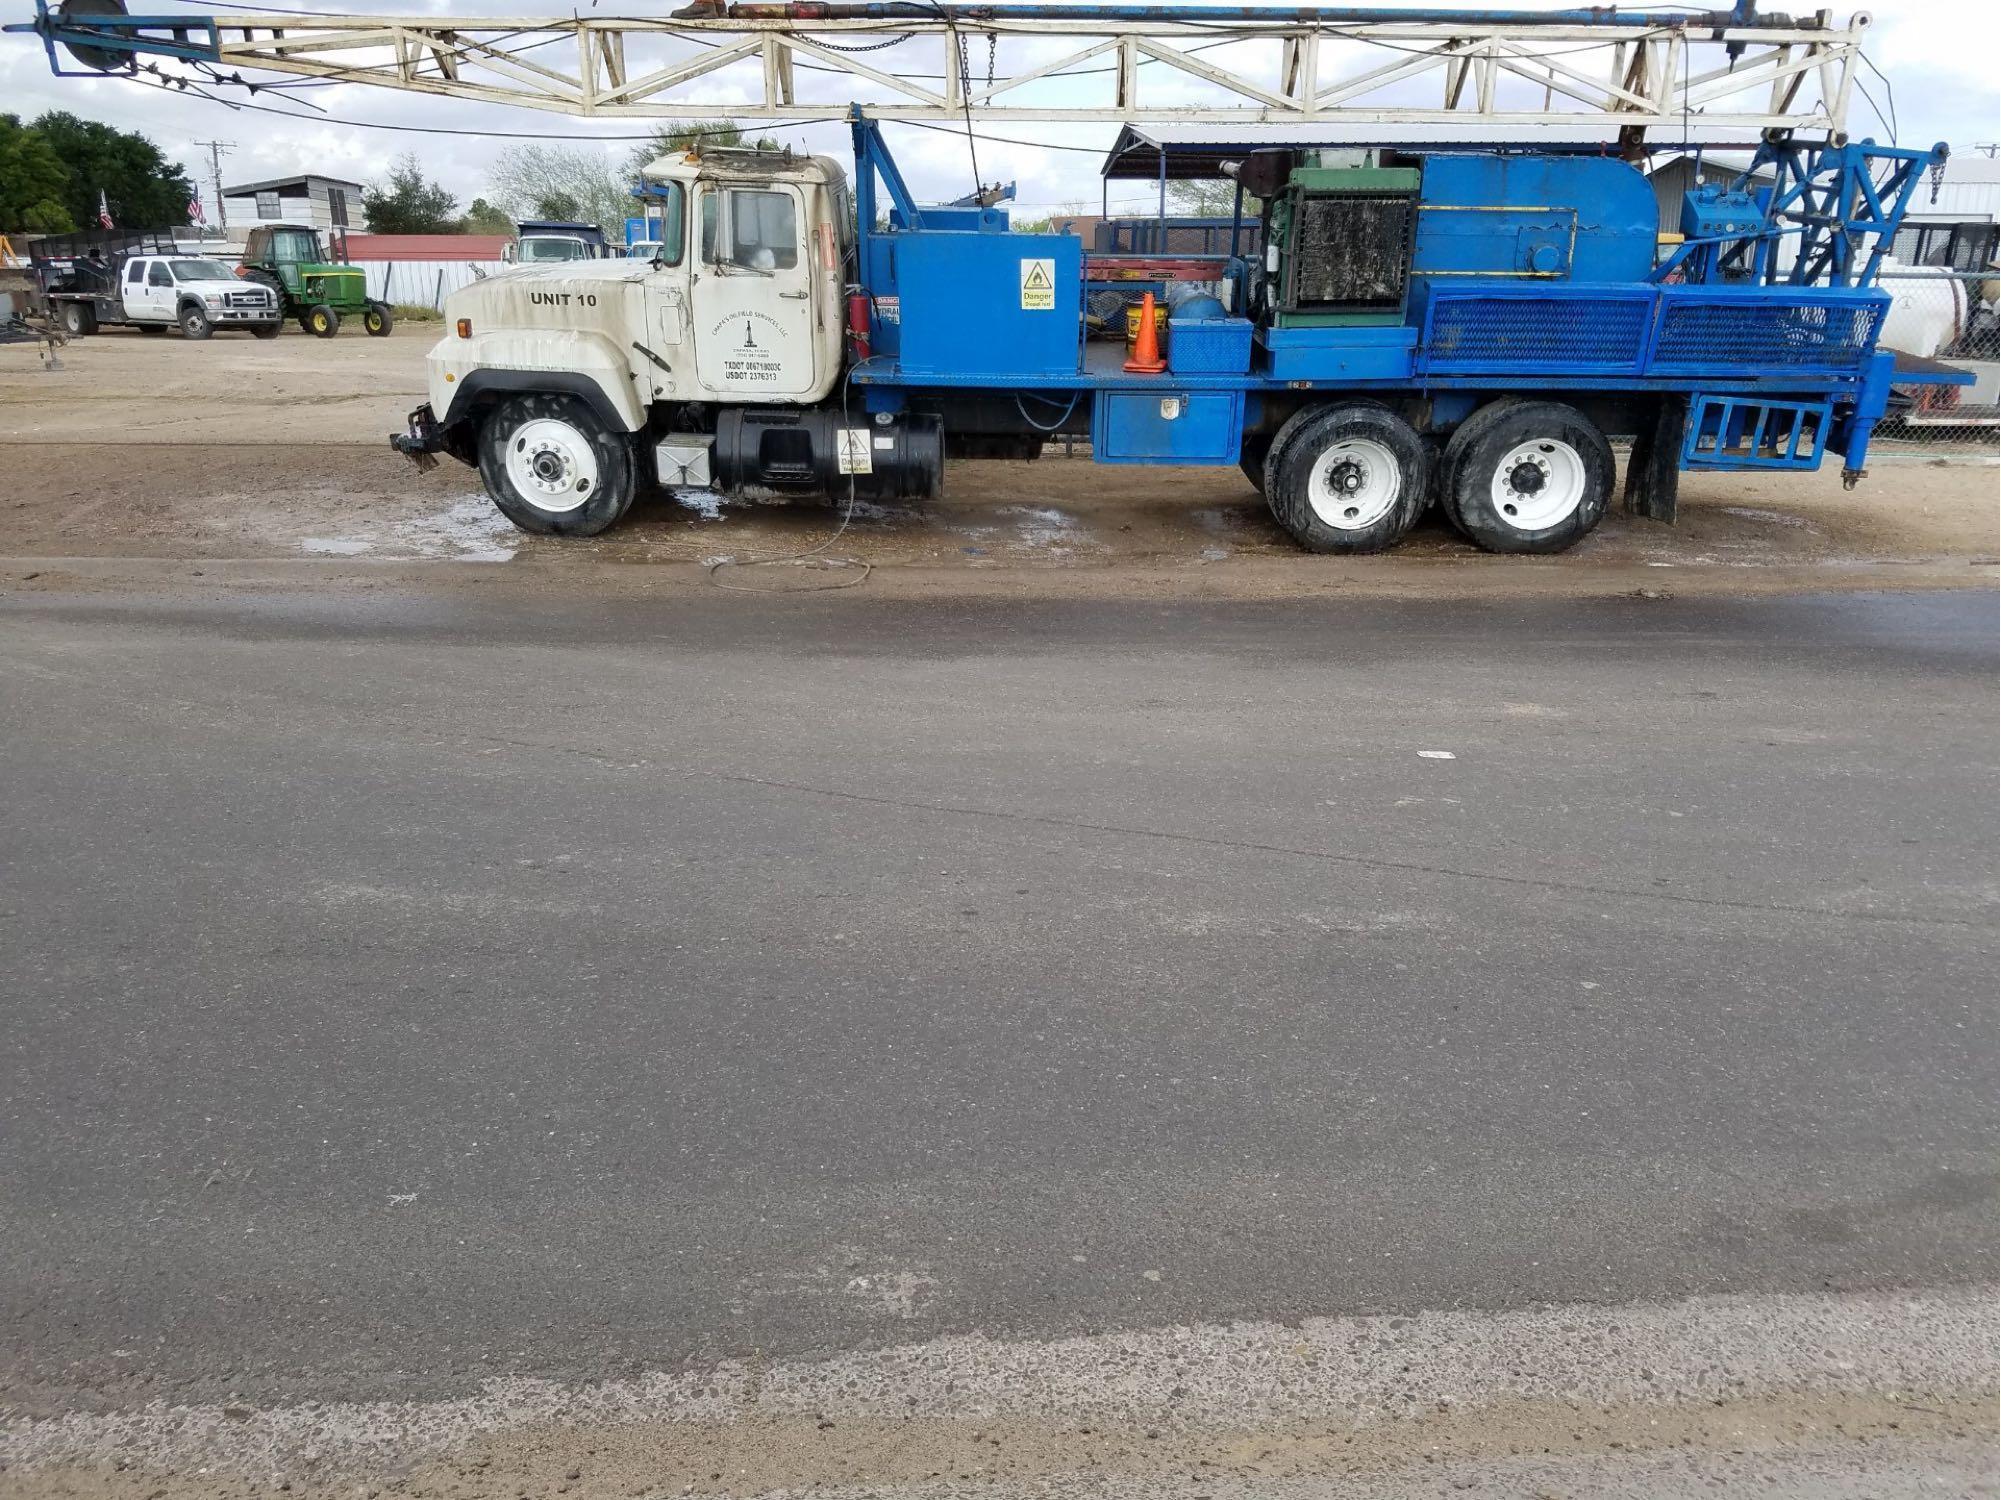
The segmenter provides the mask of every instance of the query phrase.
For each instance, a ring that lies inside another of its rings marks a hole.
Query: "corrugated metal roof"
[[[346,236],[347,254],[351,260],[388,261],[501,261],[504,247],[510,243],[511,236],[478,234],[353,234]]]
[[[306,173],[280,178],[227,186],[222,187],[222,195],[226,197],[251,195],[257,192],[274,190],[296,186],[305,186],[315,181],[328,183],[334,186],[363,189],[365,184],[315,173]]]
[[[1907,218],[1908,222],[1969,222],[2001,219],[2001,159],[1974,150],[1950,156],[1942,171],[1935,196],[1928,176],[1921,180],[1913,196]]]

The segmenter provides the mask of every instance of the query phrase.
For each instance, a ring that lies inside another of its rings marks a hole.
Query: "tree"
[[[0,231],[59,233],[75,230],[76,223],[63,204],[68,188],[68,173],[56,152],[37,130],[23,125],[16,115],[0,115]]]
[[[504,210],[490,203],[484,197],[477,197],[472,200],[463,222],[464,232],[483,234],[512,234],[515,223]]]
[[[492,195],[502,210],[515,219],[560,219],[621,226],[631,206],[629,181],[618,162],[597,148],[531,144],[504,149],[497,157],[489,178]]]
[[[123,131],[61,111],[48,112],[34,121],[33,127],[67,168],[68,178],[62,204],[76,225],[96,225],[101,193],[117,227],[133,229],[173,228],[188,225],[195,187],[182,169],[167,159],[144,135]]]
[[[1228,179],[1175,180],[1168,184],[1169,203],[1177,215],[1191,217],[1230,218],[1233,214],[1238,184]],[[1259,200],[1246,195],[1243,209],[1246,220],[1256,219],[1260,210]]]
[[[441,185],[426,181],[420,160],[414,152],[398,157],[391,165],[386,182],[373,183],[364,190],[362,204],[372,232],[390,234],[431,234],[456,232],[463,224],[456,212],[456,199]]]
[[[753,142],[747,139],[740,124],[726,121],[678,120],[665,122],[656,127],[650,140],[632,150],[626,159],[629,170],[636,174],[653,161],[665,156],[683,154],[692,146],[730,148],[779,149],[779,142],[763,136]]]

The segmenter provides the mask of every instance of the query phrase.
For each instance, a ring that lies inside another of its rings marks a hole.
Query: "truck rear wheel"
[[[1470,417],[1448,446],[1443,504],[1456,525],[1478,546],[1493,552],[1546,554],[1566,550],[1591,532],[1603,517],[1613,486],[1614,462],[1610,446],[1595,424],[1575,408],[1558,402],[1525,401]]]
[[[477,461],[485,489],[505,516],[522,530],[542,535],[593,536],[605,531],[625,514],[635,493],[636,466],[629,436],[608,428],[583,400],[567,395],[533,393],[513,397],[490,412],[480,426]]]
[[[184,337],[190,340],[205,340],[211,336],[213,328],[204,308],[196,304],[190,304],[183,307],[178,314],[178,322]]]
[[[1370,553],[1385,550],[1399,542],[1429,503],[1431,451],[1407,421],[1379,404],[1356,402],[1327,408],[1281,434],[1268,459],[1266,498],[1277,521],[1307,550],[1323,553]]]
[[[61,321],[64,332],[71,337],[82,337],[97,332],[97,322],[94,310],[86,303],[79,301],[64,302],[62,309]]]

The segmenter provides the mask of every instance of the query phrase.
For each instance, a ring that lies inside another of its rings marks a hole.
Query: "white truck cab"
[[[836,160],[773,151],[711,150],[666,156],[643,170],[657,195],[661,243],[650,259],[579,260],[540,266],[522,264],[451,294],[445,307],[447,334],[428,355],[429,402],[395,443],[413,456],[443,450],[478,467],[495,503],[524,529],[555,534],[593,535],[619,518],[641,479],[685,487],[784,487],[789,469],[769,456],[793,441],[778,428],[808,435],[799,465],[817,465],[838,441],[825,408],[844,375],[845,285],[852,279],[853,219],[847,174]]]

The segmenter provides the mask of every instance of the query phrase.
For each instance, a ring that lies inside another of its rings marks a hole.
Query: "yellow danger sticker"
[[[1054,258],[1022,259],[1020,263],[1020,309],[1030,311],[1055,310]]]

